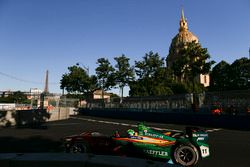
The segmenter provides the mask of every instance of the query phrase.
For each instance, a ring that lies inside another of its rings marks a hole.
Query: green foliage
[[[0,97],[0,102],[3,103],[11,103],[26,104],[30,104],[31,102],[28,98],[27,100],[27,95],[26,95],[22,92],[20,91],[16,91],[18,92],[12,92],[14,93],[10,94],[5,97]]]
[[[250,89],[250,60],[246,58],[240,58],[242,59],[238,59],[233,62],[230,67],[230,85],[231,89]]]
[[[98,87],[102,89],[104,91],[110,90],[111,88],[111,87],[115,86],[115,77],[114,73],[115,69],[113,67],[110,63],[108,59],[103,58],[99,58],[97,61],[98,67],[95,69],[96,73]]]
[[[193,41],[194,42],[187,43],[186,47],[182,48],[180,51],[180,55],[174,63],[173,61],[173,66],[171,67],[175,75],[180,80],[178,81],[184,80],[184,82],[192,82],[192,92],[196,92],[199,90],[194,87],[199,87],[197,84],[196,78],[201,74],[208,74],[210,71],[211,66],[216,62],[212,61],[207,61],[210,57],[206,48],[202,48],[200,44]]]
[[[209,74],[211,67],[215,62],[213,61],[208,61],[210,56],[206,48],[202,48],[200,44],[195,42],[190,42],[181,49],[179,51],[180,56],[171,64],[171,68],[166,68],[164,58],[161,58],[158,53],[154,53],[151,51],[144,56],[141,61],[135,61],[135,65],[131,66],[129,63],[129,58],[124,55],[114,58],[116,64],[113,67],[110,63],[108,59],[102,58],[98,59],[97,62],[96,75],[88,76],[85,70],[78,66],[69,67],[69,72],[63,75],[61,81],[61,88],[78,96],[92,92],[97,89],[101,89],[105,91],[109,90],[113,87],[118,86],[121,90],[123,98],[123,90],[125,86],[130,86],[129,96],[152,96],[167,95],[183,93],[198,93],[204,91],[205,89],[203,85],[199,83],[198,78],[199,74]],[[250,60],[246,58],[241,58],[232,63],[231,65],[224,61],[222,61],[213,68],[210,76],[211,78],[210,86],[209,90],[222,90],[245,89],[250,89]]]
[[[139,78],[140,79],[154,77],[155,75],[155,74],[160,67],[163,67],[164,63],[164,58],[160,58],[160,57],[157,52],[155,55],[151,50],[148,54],[146,53],[142,61],[135,61],[135,72],[136,74]]]
[[[85,95],[89,93],[89,92],[93,92],[96,88],[96,80],[95,76],[89,76],[85,70],[81,67],[77,65],[73,65],[75,66],[68,67],[69,72],[64,74],[62,76],[60,88],[62,89],[66,89],[68,93],[79,94],[83,94]]]
[[[170,86],[170,87],[173,92],[173,94],[177,94],[188,93],[192,92],[192,89],[190,89],[190,86],[185,83],[178,82],[177,84],[177,82],[173,82]]]
[[[229,76],[230,68],[230,64],[224,61],[222,61],[216,65],[212,70],[211,75],[211,79],[210,88],[217,91],[218,90],[226,90],[230,88],[230,78],[229,80],[230,74]]]
[[[124,87],[128,85],[128,83],[134,80],[134,72],[132,67],[131,69],[129,62],[129,58],[128,58],[123,54],[122,56],[114,58],[116,62],[115,69],[115,82],[119,87],[122,93],[121,96],[122,99],[123,95],[123,91]]]
[[[142,61],[136,61],[135,64],[135,71],[138,78],[136,81],[130,82],[129,87],[130,85],[130,90],[129,94],[132,96],[149,96],[168,95],[173,94],[173,91],[170,89],[168,84],[171,82],[170,76],[171,73],[164,66],[164,58],[161,58],[158,54],[158,53],[154,54],[152,51],[150,52],[144,56]]]
[[[157,96],[168,95],[172,95],[173,93],[172,89],[169,87],[164,85],[164,83],[159,83],[157,86],[156,84],[152,85],[149,84],[149,81],[145,80],[138,80],[134,81],[129,84],[130,86],[130,90],[129,92],[130,96]]]
[[[145,80],[135,80],[137,81],[133,81],[129,83],[130,90],[129,93],[130,96],[148,96],[150,95],[148,91],[146,85],[147,87],[148,82],[147,84]]]
[[[113,98],[118,98],[120,97],[116,94],[112,93],[110,93],[110,97]]]
[[[173,95],[174,94],[172,89],[169,87],[165,86],[162,84],[163,85],[159,85],[152,87],[152,96],[160,96],[169,95]]]
[[[250,89],[250,60],[246,58],[243,57],[243,58],[235,60],[231,65],[224,61],[222,61],[215,66],[212,70],[211,77],[211,83],[210,90],[239,90]]]
[[[57,101],[55,100],[50,99],[48,102],[48,105],[56,106],[57,105]]]

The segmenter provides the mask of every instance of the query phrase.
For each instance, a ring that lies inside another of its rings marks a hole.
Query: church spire
[[[188,28],[187,21],[184,15],[184,9],[182,8],[181,16],[180,25],[179,31],[188,31]]]
[[[45,93],[49,93],[48,82],[48,77],[49,73],[47,69],[46,73],[45,84],[44,94]]]
[[[182,11],[181,15],[182,13],[181,18],[183,20],[185,20],[184,11],[183,7],[182,10]]]

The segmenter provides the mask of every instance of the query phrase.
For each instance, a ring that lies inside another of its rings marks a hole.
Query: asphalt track
[[[108,135],[112,135],[115,130],[119,130],[122,134],[129,128],[135,128],[138,122],[129,120],[117,120],[113,119],[82,116],[76,116],[66,120],[46,123],[44,126],[37,128],[0,128],[0,153],[12,153],[17,152],[21,153],[32,152],[62,152],[63,150],[61,143],[61,138],[68,135],[77,134],[86,131],[99,131]],[[223,129],[203,128],[209,132],[209,140],[211,156],[207,159],[201,160],[198,166],[201,167],[250,167],[250,131],[246,131]],[[185,126],[181,125],[163,124],[149,122],[145,122],[148,126],[160,129],[184,130]]]

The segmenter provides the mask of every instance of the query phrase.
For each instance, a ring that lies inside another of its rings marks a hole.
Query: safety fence
[[[107,109],[120,109],[137,111],[162,112],[186,112],[199,111],[203,113],[211,113],[211,109],[218,108],[225,114],[229,114],[233,113],[242,114],[250,113],[250,90],[236,90],[238,91],[215,92],[206,92],[198,94],[184,94],[167,96],[149,97],[126,97],[122,99],[122,104],[120,98],[113,98],[110,102],[106,102],[99,100],[101,99],[89,101],[85,108],[92,109],[104,108]]]

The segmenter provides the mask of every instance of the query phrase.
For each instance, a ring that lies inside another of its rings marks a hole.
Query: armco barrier
[[[162,162],[133,158],[128,157],[110,156],[104,155],[82,154],[78,154],[56,153],[34,153],[20,154],[11,153],[7,154],[0,154],[0,166],[3,167],[136,167],[180,167],[179,165],[169,164]]]

